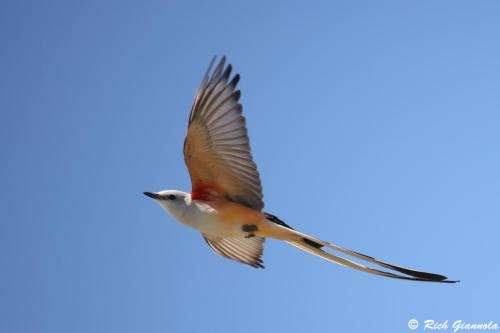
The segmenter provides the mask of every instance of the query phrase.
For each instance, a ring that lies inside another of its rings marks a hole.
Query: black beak
[[[150,192],[143,192],[143,194],[151,198],[155,199],[159,199],[160,196],[156,193]]]

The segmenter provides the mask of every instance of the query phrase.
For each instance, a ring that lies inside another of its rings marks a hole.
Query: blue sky
[[[0,13],[0,111],[1,164],[0,285],[0,332],[313,332],[406,331],[409,318],[475,322],[498,321],[500,188],[500,98],[500,49],[498,41],[500,4],[496,1],[327,1],[323,2],[145,1],[4,1]],[[264,271],[222,259],[210,251],[199,234],[175,222],[141,192],[169,188],[190,191],[189,177],[182,160],[182,144],[193,94],[213,54],[225,54],[242,77],[240,88],[254,155],[262,177],[266,208],[299,230],[396,264],[444,274],[463,283],[453,285],[403,282],[381,278],[333,265],[272,239],[266,243]]]

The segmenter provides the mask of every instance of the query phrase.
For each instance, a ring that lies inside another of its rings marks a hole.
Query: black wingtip
[[[206,74],[205,72],[205,77],[209,77],[208,76],[214,64],[217,57],[218,56],[214,55],[211,60],[207,69]]]
[[[237,73],[230,82],[229,85],[234,89],[238,83],[240,79],[240,75]]]

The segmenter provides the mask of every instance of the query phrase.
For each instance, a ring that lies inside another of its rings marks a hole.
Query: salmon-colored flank
[[[234,202],[228,201],[223,199],[221,200],[215,199],[215,201],[211,201],[210,204],[217,212],[220,222],[226,223],[228,228],[230,228],[236,225],[243,227],[243,225],[254,225],[258,227],[254,234],[262,237],[272,237],[276,239],[288,240],[290,236],[288,229],[287,229],[267,220],[263,213]]]

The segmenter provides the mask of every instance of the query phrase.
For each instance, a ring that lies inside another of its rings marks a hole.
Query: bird
[[[240,79],[239,73],[231,77],[232,67],[223,55],[213,71],[212,70],[216,59],[214,55],[195,94],[188,120],[188,127],[183,147],[184,160],[190,175],[192,186],[191,193],[175,190],[164,190],[156,192],[142,192],[147,196],[153,199],[176,220],[200,232],[208,245],[218,255],[255,268],[264,268],[262,257],[265,239],[270,238],[283,241],[311,254],[340,265],[384,277],[406,280],[448,283],[454,283],[459,281],[450,280],[444,275],[420,271],[391,264],[319,239],[296,230],[274,215],[263,211],[264,205],[262,187],[259,173],[251,151],[245,117],[242,113],[242,105],[239,101],[241,93],[236,87]],[[364,261],[364,264],[338,255],[339,253]]]

